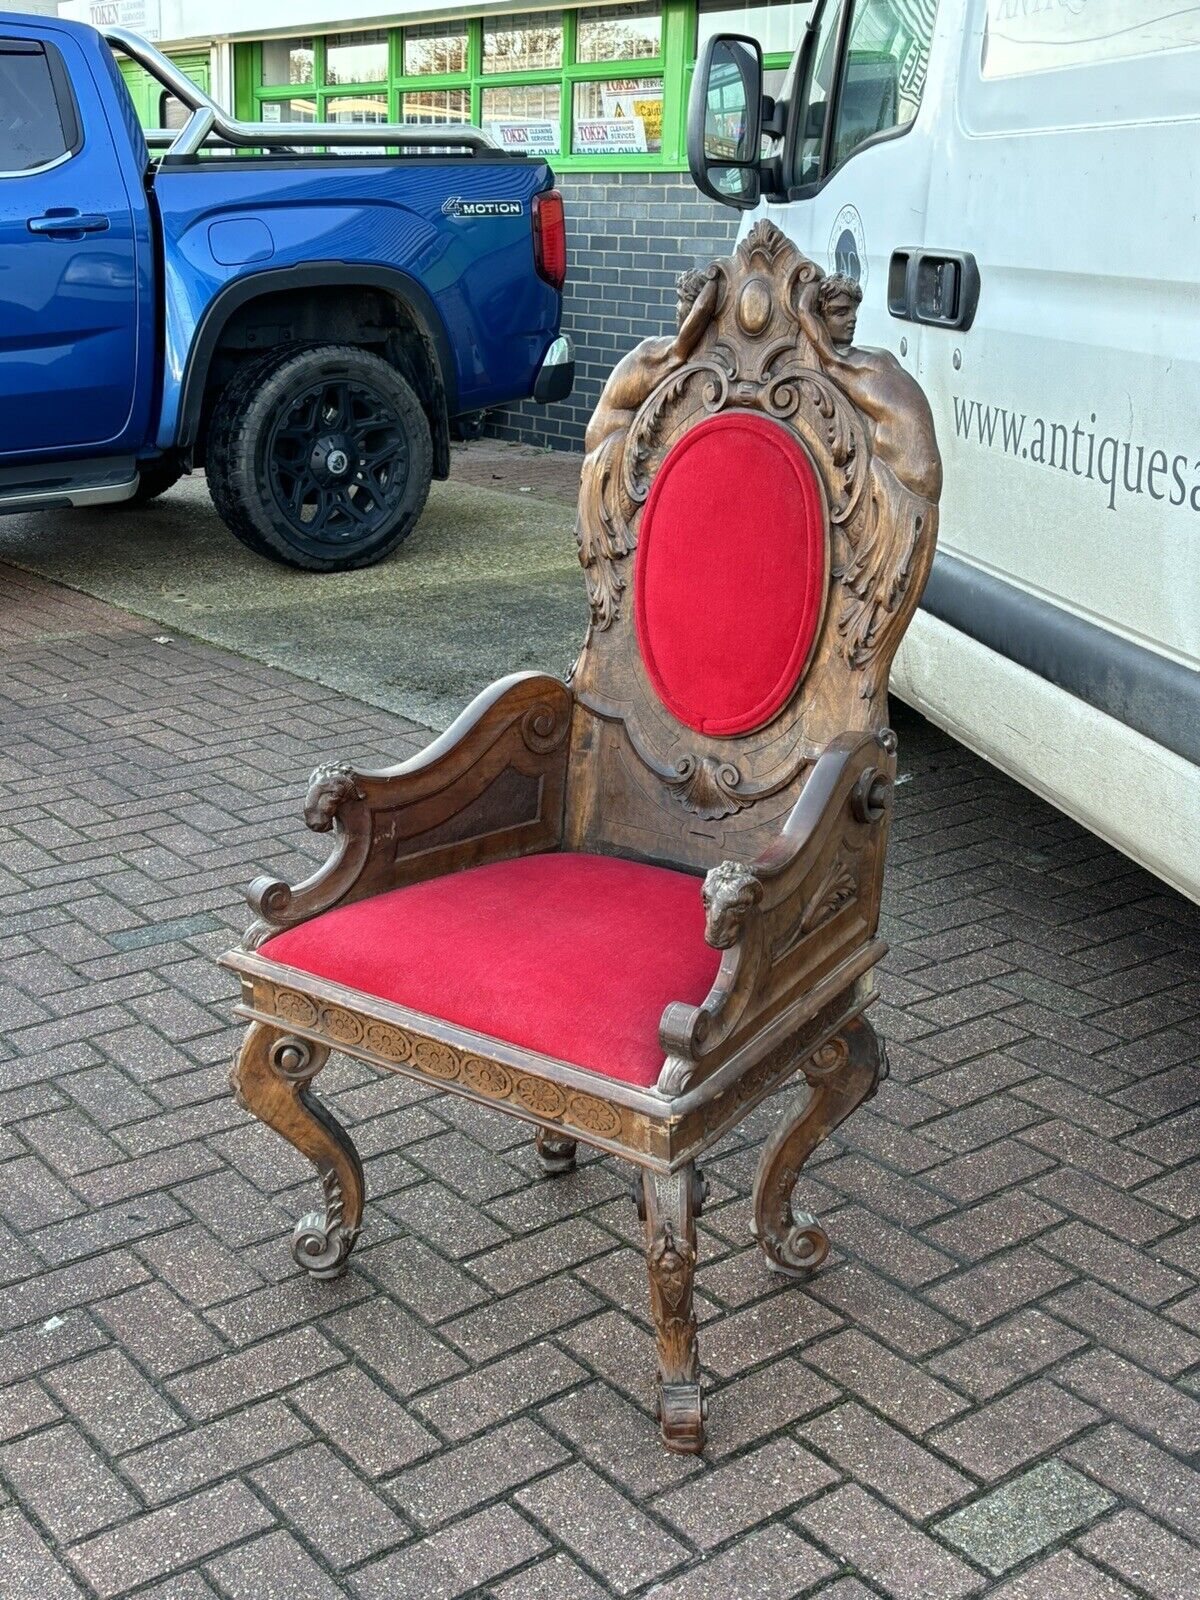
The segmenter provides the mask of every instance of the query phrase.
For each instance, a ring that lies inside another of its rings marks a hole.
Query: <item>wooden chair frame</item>
[[[331,857],[298,887],[260,877],[249,892],[256,919],[241,947],[221,958],[241,979],[239,1013],[250,1025],[231,1080],[243,1105],[312,1160],[321,1178],[325,1205],[297,1223],[292,1244],[297,1261],[319,1279],[341,1273],[362,1226],[363,1170],[349,1136],[313,1095],[310,1085],[333,1049],[529,1121],[544,1171],[567,1171],[582,1141],[638,1166],[657,1354],[661,1435],[670,1449],[699,1451],[705,1434],[693,1297],[697,1226],[705,1191],[696,1160],[763,1098],[798,1074],[808,1091],[784,1112],[763,1150],[754,1187],[754,1234],[774,1270],[803,1276],[823,1262],[830,1244],[816,1217],[792,1209],[791,1192],[808,1155],[874,1090],[887,1069],[883,1049],[864,1015],[884,945],[876,933],[895,770],[895,739],[886,726],[887,668],[922,590],[934,549],[940,472],[930,413],[918,387],[890,356],[852,347],[855,286],[825,276],[768,223],[759,223],[732,256],[683,282],[677,335],[643,342],[612,374],[588,433],[577,534],[593,613],[587,642],[569,682],[527,672],[498,681],[417,758],[377,772],[339,763],[314,773],[304,811],[308,827],[334,834]],[[340,905],[480,864],[554,850],[588,850],[702,871],[707,941],[723,952],[718,976],[703,1004],[669,1004],[659,1030],[664,1062],[656,1086],[643,1088],[472,1031],[287,967],[258,952],[265,939]],[[680,726],[657,698],[639,659],[626,603],[640,515],[659,465],[694,423],[733,409],[761,413],[788,427],[806,451],[824,491],[831,575],[825,612],[803,680],[782,712],[748,737],[711,738]]]

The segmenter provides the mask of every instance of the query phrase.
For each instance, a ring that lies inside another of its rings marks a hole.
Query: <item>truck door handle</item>
[[[111,224],[106,214],[88,214],[65,209],[49,211],[41,216],[29,218],[27,222],[28,231],[35,234],[72,239],[82,238],[85,234],[107,231]]]
[[[968,252],[938,251],[915,247],[895,250],[890,261],[887,290],[888,308],[892,315],[905,320],[966,331],[971,327],[977,307],[980,289],[980,275],[974,256]]]

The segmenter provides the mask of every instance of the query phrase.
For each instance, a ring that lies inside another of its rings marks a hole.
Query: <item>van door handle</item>
[[[102,214],[87,214],[72,210],[51,210],[41,216],[29,218],[27,222],[28,231],[35,234],[72,239],[80,238],[86,234],[107,231],[110,226],[109,216]]]
[[[974,256],[968,252],[940,251],[914,247],[895,251],[890,260],[887,290],[888,310],[896,318],[966,331],[971,327],[977,307],[980,289],[980,275]]]

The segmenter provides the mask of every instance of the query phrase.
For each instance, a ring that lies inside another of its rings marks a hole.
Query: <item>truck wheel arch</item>
[[[341,288],[378,291],[396,304],[420,335],[426,348],[437,392],[430,417],[435,453],[435,475],[445,477],[449,467],[449,420],[457,411],[456,375],[451,348],[444,325],[427,290],[403,272],[385,266],[340,262],[272,268],[246,275],[225,285],[207,305],[191,341],[181,386],[175,445],[183,452],[194,448],[199,437],[213,363],[232,321],[255,302],[282,295]]]

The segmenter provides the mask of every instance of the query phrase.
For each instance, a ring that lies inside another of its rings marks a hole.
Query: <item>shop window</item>
[[[657,58],[661,51],[662,12],[658,4],[629,4],[605,6],[578,12],[576,44],[576,61],[580,64]]]
[[[384,94],[342,95],[327,98],[325,105],[324,120],[333,123],[364,125],[386,124],[388,120],[388,96]],[[330,146],[332,153],[348,156],[357,156],[387,153],[387,146]]]
[[[563,60],[563,33],[561,15],[557,13],[529,13],[485,20],[483,26],[483,69],[485,73],[507,73],[561,68]]]
[[[403,36],[403,70],[405,76],[420,76],[466,72],[468,63],[468,33],[465,25],[458,29],[452,24],[440,23],[405,28]]]
[[[765,55],[793,53],[813,13],[815,0],[782,0],[778,3],[736,4],[729,0],[699,0],[696,47],[697,54],[707,39],[718,33],[742,34],[757,39]]]
[[[264,87],[287,86],[313,83],[314,79],[314,41],[310,38],[265,40],[262,44],[262,82]]]
[[[576,83],[574,87],[571,153],[577,155],[630,155],[662,152],[663,83],[661,79],[631,79]]]
[[[266,123],[311,123],[317,120],[317,104],[314,97],[264,101],[260,108],[261,120]]]
[[[388,75],[388,36],[385,30],[367,32],[334,34],[327,37],[325,80],[329,85],[386,82]]]
[[[455,89],[436,89],[408,91],[401,96],[400,116],[403,122],[416,125],[465,124],[470,122],[470,92],[467,88]]]
[[[560,126],[561,92],[559,84],[485,88],[481,94],[483,128],[501,148],[548,154],[559,154],[561,141]]]

